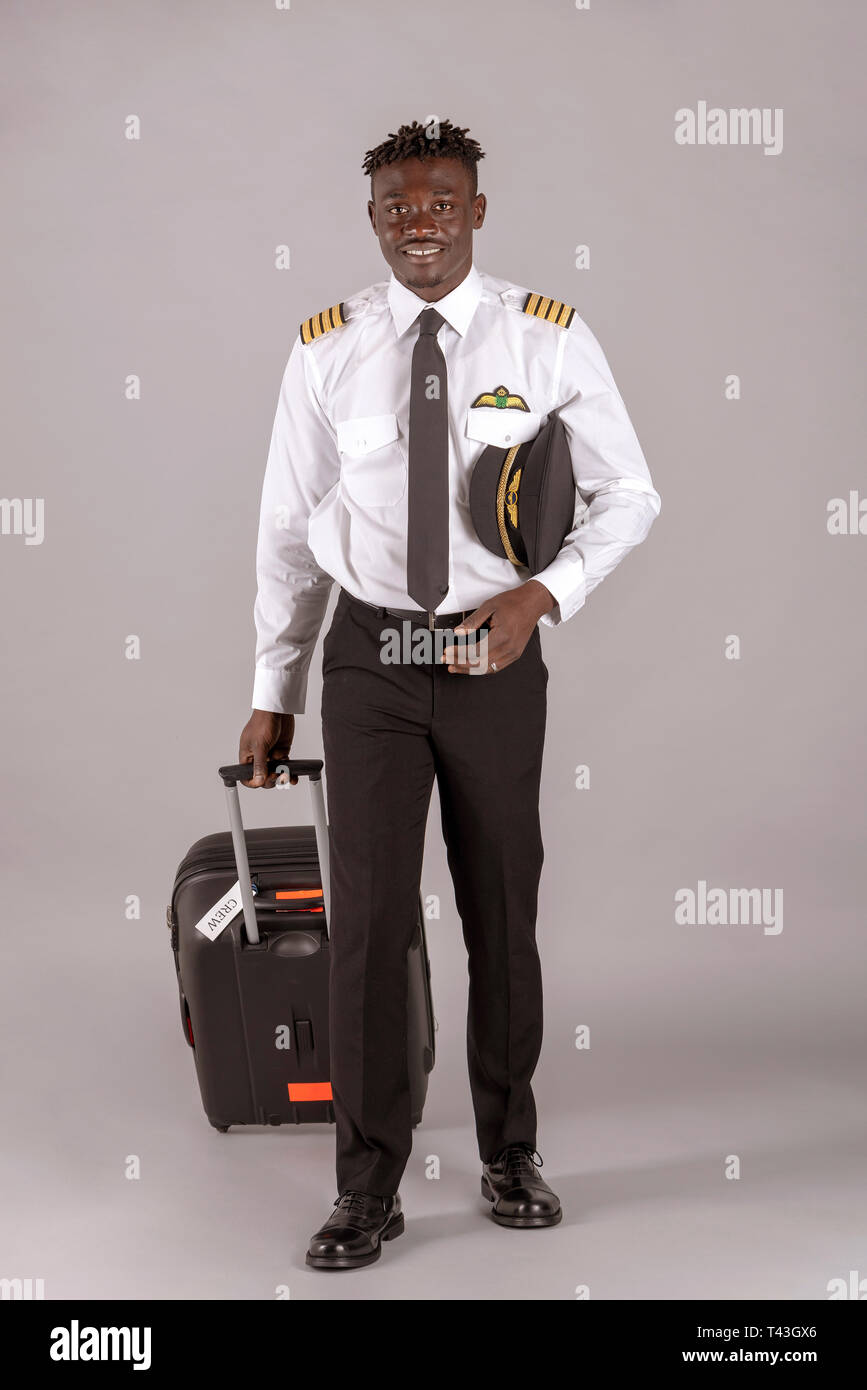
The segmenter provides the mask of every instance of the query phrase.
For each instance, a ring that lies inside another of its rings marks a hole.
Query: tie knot
[[[432,308],[427,308],[421,314],[419,320],[419,336],[430,335],[436,335],[441,327],[445,322],[445,318]]]

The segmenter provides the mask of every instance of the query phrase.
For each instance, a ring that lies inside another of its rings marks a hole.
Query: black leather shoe
[[[332,1215],[312,1238],[306,1257],[306,1264],[318,1269],[349,1269],[363,1266],[380,1259],[381,1242],[394,1239],[405,1231],[399,1193],[386,1198],[353,1191],[346,1191],[335,1201]]]
[[[484,1165],[481,1183],[481,1194],[493,1204],[491,1214],[494,1221],[501,1225],[513,1227],[538,1227],[555,1225],[562,1220],[562,1211],[558,1197],[536,1171],[542,1164],[542,1159],[528,1143],[510,1144],[499,1152],[489,1164]]]

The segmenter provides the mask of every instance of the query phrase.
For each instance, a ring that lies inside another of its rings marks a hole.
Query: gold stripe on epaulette
[[[558,325],[564,328],[569,327],[576,312],[574,308],[560,301],[547,298],[537,293],[531,292],[527,296],[523,306],[524,313]]]
[[[344,315],[344,301],[305,320],[300,327],[300,335],[302,343],[306,345],[315,339],[322,336],[333,329],[342,326],[346,321]]]

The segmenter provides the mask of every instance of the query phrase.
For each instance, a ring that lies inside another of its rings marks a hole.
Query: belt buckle
[[[435,611],[428,610],[429,626],[429,630],[434,630],[436,623],[436,615]],[[466,614],[473,610],[462,610],[460,616],[460,622],[463,622]]]

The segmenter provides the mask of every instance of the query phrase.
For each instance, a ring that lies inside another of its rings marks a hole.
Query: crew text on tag
[[[195,929],[213,941],[242,909],[239,881],[236,881],[228,893],[205,914],[195,925]]]

